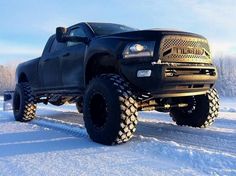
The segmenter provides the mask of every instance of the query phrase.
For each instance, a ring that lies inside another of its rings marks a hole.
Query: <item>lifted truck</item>
[[[75,103],[78,109],[83,115],[86,129],[91,139],[96,142],[108,145],[123,143],[132,138],[138,122],[138,111],[156,110],[169,113],[177,125],[185,125],[195,127],[206,127],[212,124],[218,115],[219,104],[217,92],[213,87],[217,77],[217,71],[213,65],[210,50],[207,40],[202,36],[187,32],[155,29],[149,30],[138,30],[123,25],[107,23],[80,23],[67,28],[58,27],[55,34],[50,37],[40,58],[37,58],[19,65],[16,71],[17,82],[13,102],[15,120],[25,122],[35,119],[36,103],[50,103],[57,106],[62,105],[66,102]]]

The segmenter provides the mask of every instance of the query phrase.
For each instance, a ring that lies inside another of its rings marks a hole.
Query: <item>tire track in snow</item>
[[[203,148],[206,150],[218,152],[223,152],[230,155],[236,155],[236,136],[230,133],[225,132],[221,131],[214,131],[214,128],[208,129],[203,129],[177,126],[171,123],[159,122],[151,122],[144,118],[141,118],[139,122],[137,127],[137,131],[135,135],[136,137],[140,136],[149,137],[164,141],[172,141],[182,145],[189,146],[197,148]],[[88,136],[86,131],[83,126],[82,115],[74,112],[64,112],[60,113],[58,111],[55,115],[51,115],[47,117],[38,117],[39,121],[33,121],[41,126],[45,126],[46,127],[51,128],[69,133],[75,136],[83,137]]]
[[[155,139],[157,138],[139,136],[136,140],[140,142],[134,141],[131,150],[141,153],[146,156],[151,156],[155,159],[163,158],[167,158],[175,162],[180,163],[182,168],[194,168],[199,171],[204,172],[200,175],[236,175],[236,155],[230,155],[220,152],[213,152],[202,148],[187,146],[171,141],[164,141],[161,139]]]
[[[137,130],[136,135],[141,136],[147,137],[151,137],[162,141],[170,141],[175,142],[181,145],[189,146],[193,147],[202,148],[206,150],[217,152],[224,152],[230,155],[235,155],[236,157],[236,136],[232,136],[230,137],[227,133],[223,135],[225,133],[221,132],[211,131],[212,130],[194,128],[177,126],[172,124],[164,123],[144,122],[140,121]]]
[[[51,118],[43,117],[37,117],[37,118],[29,123],[33,124],[46,128],[52,129],[57,131],[66,132],[64,133],[70,134],[77,137],[88,137],[88,135],[85,128],[82,125],[73,123],[65,122],[64,122],[60,120],[56,120]]]

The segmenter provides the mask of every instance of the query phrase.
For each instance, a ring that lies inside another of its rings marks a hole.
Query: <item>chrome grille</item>
[[[211,58],[209,46],[207,40],[202,38],[193,37],[176,35],[170,35],[166,36],[162,39],[160,48],[159,52],[161,61],[174,62],[185,62],[204,63],[211,63]],[[174,49],[180,51],[179,53],[173,53]],[[194,50],[199,51],[198,54],[194,53],[196,51]]]

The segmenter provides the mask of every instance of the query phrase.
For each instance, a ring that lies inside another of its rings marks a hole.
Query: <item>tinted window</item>
[[[86,37],[86,35],[84,31],[80,28],[76,28],[71,30],[69,35],[71,36]],[[77,44],[81,42],[67,42],[67,46],[72,46]]]
[[[93,30],[96,36],[97,35],[108,35],[118,33],[133,31],[137,30],[137,29],[122,25],[117,24],[105,23],[88,23]]]
[[[50,52],[51,53],[55,52],[56,51],[61,50],[64,46],[66,44],[58,42],[57,41],[55,38],[54,40],[51,47]]]

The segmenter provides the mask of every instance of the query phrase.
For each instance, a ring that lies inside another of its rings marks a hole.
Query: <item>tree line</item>
[[[15,66],[12,66],[0,65],[0,95],[2,95],[5,89],[6,90],[14,90],[15,84]]]
[[[215,58],[214,62],[217,68],[218,72],[218,79],[215,86],[221,96],[227,96],[229,97],[236,96],[236,58],[230,58],[220,57],[216,59]]]
[[[236,58],[223,57],[219,57],[213,60],[217,68],[218,72],[218,79],[215,86],[221,96],[227,96],[232,97],[232,96],[236,97]],[[4,65],[0,65],[0,95],[2,95],[5,89],[6,90],[14,90],[15,84],[15,70],[18,63],[10,63],[12,64]]]

